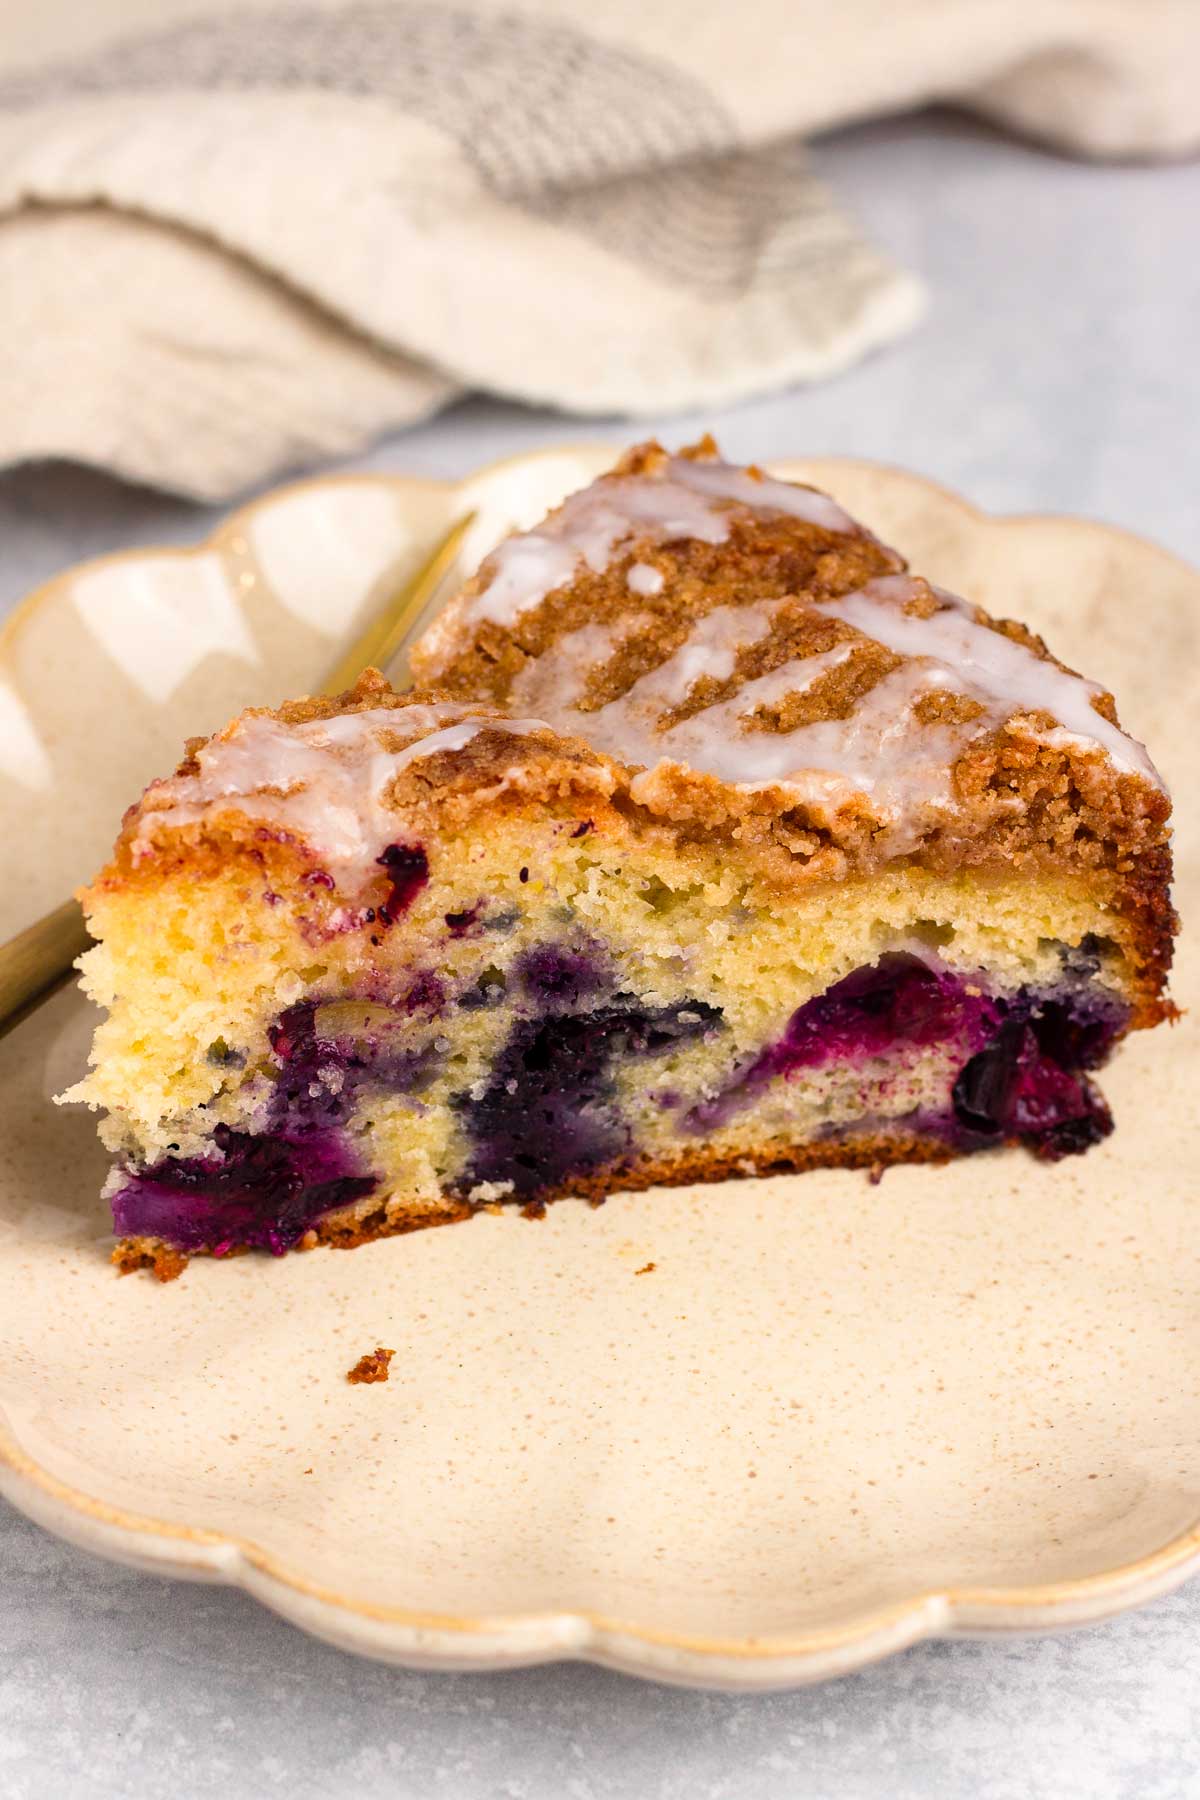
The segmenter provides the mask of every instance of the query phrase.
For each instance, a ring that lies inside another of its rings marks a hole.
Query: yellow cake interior
[[[912,950],[969,979],[983,969],[994,992],[1053,986],[1062,979],[1064,948],[1102,939],[1104,950],[1092,979],[1119,997],[1131,971],[1120,945],[1127,930],[1088,877],[944,874],[902,865],[869,880],[830,883],[785,899],[732,858],[640,847],[631,833],[597,827],[576,838],[577,818],[535,824],[523,815],[474,823],[438,843],[428,885],[374,946],[356,932],[315,945],[296,927],[304,892],[284,893],[276,905],[247,904],[247,872],[236,865],[201,878],[182,867],[162,881],[95,896],[92,918],[103,940],[83,961],[85,987],[109,1015],[98,1029],[91,1073],[69,1096],[105,1110],[104,1137],[112,1151],[139,1164],[203,1153],[215,1121],[248,1126],[274,1073],[268,1030],[290,1007],[315,992],[322,999],[321,1028],[336,1038],[372,1033],[383,1016],[395,1040],[420,1051],[434,1044],[437,1070],[419,1094],[372,1095],[352,1127],[365,1165],[380,1172],[392,1211],[448,1205],[470,1151],[451,1099],[483,1081],[512,1024],[513,1006],[405,1014],[389,1010],[421,974],[435,976],[449,998],[504,981],[523,956],[548,942],[599,953],[614,966],[613,988],[654,1009],[700,1000],[721,1011],[719,1032],[615,1072],[622,1111],[634,1126],[640,1156],[663,1162],[699,1146],[657,1096],[678,1087],[691,1105],[713,1099],[734,1069],[776,1040],[802,1004],[889,952]],[[714,1158],[756,1160],[864,1113],[884,1122],[943,1099],[954,1048],[935,1047],[878,1071],[836,1065],[769,1082],[753,1103],[704,1135],[703,1150]],[[469,914],[483,900],[479,929],[453,936],[445,915]]]

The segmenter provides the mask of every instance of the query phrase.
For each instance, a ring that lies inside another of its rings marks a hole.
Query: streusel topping
[[[812,829],[840,841],[871,839],[872,860],[910,853],[934,834],[960,840],[999,830],[1009,844],[1015,818],[1037,808],[1024,833],[1062,843],[1065,814],[1090,806],[1085,835],[1096,836],[1095,806],[1124,818],[1165,813],[1160,780],[1142,746],[1121,730],[1106,690],[1061,666],[1033,634],[906,573],[902,559],[815,492],[725,465],[710,440],[673,458],[653,444],[636,450],[537,529],[502,544],[414,653],[414,667],[460,694],[546,719],[629,768],[631,797],[664,818],[743,816],[747,807],[802,813]]]
[[[441,755],[462,753],[486,733],[510,740],[554,734],[551,727],[535,719],[509,718],[450,702],[404,704],[396,702],[310,718],[288,718],[263,711],[244,713],[220,734],[195,748],[189,763],[173,777],[153,783],[143,797],[131,846],[135,860],[151,852],[160,831],[189,827],[229,810],[299,838],[348,879],[366,877],[396,830],[396,810],[391,800],[396,782],[413,764]],[[494,755],[489,761],[490,778],[502,781],[505,770]],[[515,763],[523,758],[514,742],[507,753]],[[346,698],[373,694],[370,684]]]

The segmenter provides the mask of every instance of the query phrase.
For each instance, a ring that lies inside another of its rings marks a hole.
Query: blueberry
[[[967,1129],[996,1137],[1005,1130],[1010,1120],[1013,1091],[1017,1080],[1019,1059],[1027,1036],[1027,1028],[1022,1022],[1009,1020],[1005,1023],[990,1044],[967,1061],[956,1079],[952,1094],[955,1115]]]
[[[589,1012],[553,1011],[516,1022],[496,1061],[482,1096],[456,1095],[451,1103],[460,1112],[474,1148],[464,1187],[487,1181],[511,1183],[514,1195],[527,1199],[616,1163],[631,1149],[630,1133],[619,1112],[613,1066],[620,1057],[654,1055],[696,1038],[721,1023],[719,1010],[696,1000],[661,1009],[641,1009],[630,996],[619,994],[609,1003]],[[572,981],[547,980],[552,1002],[561,1002]],[[563,966],[546,957],[534,964],[543,979]]]
[[[315,1220],[328,1210],[366,1196],[376,1186],[376,1177],[355,1171],[343,1144],[333,1135],[317,1133],[295,1141],[278,1135],[251,1135],[220,1124],[213,1135],[219,1159],[170,1157],[132,1178],[112,1200],[115,1230],[123,1235],[160,1237],[186,1252],[223,1245],[267,1248],[277,1255],[292,1247]]]
[[[520,990],[544,1007],[570,1007],[610,986],[612,978],[606,960],[597,951],[543,943],[517,957],[514,969],[515,979]]]
[[[429,882],[428,859],[424,848],[397,843],[388,846],[376,861],[386,870],[391,882],[390,892],[383,905],[378,908],[378,917],[385,924],[391,924],[406,911],[420,890]]]

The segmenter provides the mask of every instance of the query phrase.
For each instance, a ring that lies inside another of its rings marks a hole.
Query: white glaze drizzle
[[[716,607],[702,617],[670,657],[640,678],[627,693],[605,710],[615,722],[624,709],[653,715],[680,705],[700,679],[707,678],[723,682],[733,675],[739,650],[766,636],[781,602],[767,602],[754,605]]]
[[[761,476],[717,460],[676,457],[643,474],[601,479],[566,499],[561,508],[534,530],[506,539],[485,561],[480,573],[487,581],[481,592],[464,602],[462,617],[468,622],[488,621],[510,628],[520,614],[575,577],[580,562],[601,573],[631,536],[659,543],[687,537],[715,544],[728,538],[731,518],[738,507],[786,514],[832,532],[845,533],[857,529],[850,517],[825,494]]]
[[[969,728],[940,725],[915,725],[911,708],[934,686],[917,664],[906,663],[885,677],[858,702],[849,717],[808,723],[789,733],[742,731],[714,752],[710,740],[703,752],[703,765],[690,756],[685,766],[702,767],[746,792],[775,789],[791,804],[804,804],[818,821],[829,823],[840,808],[864,797],[884,824],[887,854],[900,855],[916,845],[926,827],[953,807],[952,763],[970,735]],[[652,807],[669,801],[670,779],[682,759],[670,758],[644,769],[631,780],[632,797]],[[814,670],[813,679],[852,655],[852,645],[841,643],[829,651],[774,672],[782,691],[795,693],[812,684],[796,679],[797,671]],[[689,722],[701,730],[711,714],[704,711]],[[722,708],[734,709],[742,695]]]
[[[817,655],[790,660],[768,674],[746,682],[735,694],[665,728],[661,721],[706,676],[724,682],[734,674],[738,650],[766,636],[783,601],[714,609],[699,620],[681,646],[619,697],[592,713],[578,708],[591,671],[610,660],[621,632],[595,623],[565,636],[523,670],[513,687],[513,702],[534,711],[640,771],[630,785],[635,799],[665,802],[672,771],[691,769],[749,791],[776,786],[824,816],[857,796],[865,797],[888,829],[890,853],[901,854],[936,816],[954,809],[953,764],[974,739],[1024,714],[1049,711],[1067,724],[1029,734],[1048,745],[1105,751],[1116,766],[1158,780],[1142,748],[1093,710],[1089,697],[1103,691],[974,620],[967,603],[941,594],[945,609],[924,620],[900,611],[905,602],[927,590],[911,577],[888,577],[819,608],[907,659],[860,698],[847,718],[815,721],[785,733],[754,729],[752,713],[804,691],[854,653],[854,639]],[[918,702],[934,693],[960,693],[983,709],[967,722],[923,722],[914,715]]]
[[[441,703],[397,708],[377,708],[291,725],[265,714],[238,719],[229,735],[208,741],[197,753],[198,771],[156,782],[146,792],[133,849],[135,857],[149,853],[156,830],[189,825],[228,807],[249,818],[298,837],[350,879],[367,877],[381,851],[397,835],[397,815],[383,804],[385,793],[396,776],[418,759],[465,748],[482,730],[497,730],[518,736],[548,728],[537,719],[478,718],[446,723],[463,711],[458,703]]]
[[[1061,724],[1052,730],[1031,732],[1039,741],[1061,748],[1077,747],[1104,749],[1117,770],[1138,774],[1161,786],[1161,781],[1143,746],[1097,712],[1091,701],[1105,691],[1097,684],[1064,670],[1008,636],[975,621],[970,603],[944,590],[933,589],[942,609],[924,618],[900,610],[920,589],[910,576],[881,577],[840,600],[821,603],[821,609],[903,656],[923,659],[931,667],[941,666],[957,691],[989,704],[990,723],[1003,722],[995,716],[997,704],[1005,719],[1042,711],[1053,714]]]
[[[770,510],[786,514],[834,533],[847,533],[858,529],[855,522],[832,498],[817,490],[776,480],[762,473],[752,474],[748,468],[728,464],[716,459],[673,458],[667,463],[672,479],[712,498],[737,503],[756,510]]]
[[[627,575],[627,585],[630,591],[640,596],[656,595],[661,592],[664,586],[664,577],[661,571],[646,563],[638,562],[630,566]]]
[[[590,625],[566,636],[523,671],[514,684],[513,701],[521,706],[535,703],[562,730],[572,732],[604,752],[633,765],[680,764],[738,785],[768,785],[797,769],[797,745],[812,726],[788,734],[746,730],[747,722],[755,711],[805,691],[852,654],[851,644],[837,645],[820,655],[791,659],[773,671],[746,682],[729,698],[716,702],[664,729],[660,718],[681,704],[701,678],[726,681],[734,674],[738,650],[766,636],[783,601],[743,607],[719,607],[704,615],[681,645],[661,664],[640,677],[621,697],[590,713],[578,708],[590,670],[606,662],[615,648],[614,635],[602,625]]]
[[[932,818],[954,807],[952,764],[980,734],[1033,713],[1050,712],[1059,723],[1045,730],[1022,723],[1020,729],[1052,747],[1106,752],[1116,768],[1159,780],[1143,748],[1096,712],[1090,700],[1103,690],[974,620],[968,603],[935,589],[942,608],[925,619],[901,610],[925,588],[909,576],[879,579],[818,609],[907,659],[871,689],[846,718],[816,721],[785,733],[754,728],[755,711],[803,692],[854,653],[854,641],[785,664],[664,730],[661,722],[705,677],[724,682],[735,673],[738,651],[766,636],[785,601],[718,607],[703,616],[676,650],[617,699],[590,713],[578,707],[591,671],[608,663],[621,643],[648,622],[641,613],[572,631],[527,665],[513,686],[512,701],[542,717],[463,719],[455,702],[376,709],[290,725],[264,714],[247,718],[197,752],[198,772],[151,784],[144,799],[134,855],[147,853],[157,828],[190,824],[225,806],[303,839],[329,863],[364,878],[397,829],[396,815],[382,804],[388,785],[416,759],[463,749],[485,728],[521,735],[544,728],[571,733],[642,771],[630,783],[634,797],[653,805],[676,770],[695,770],[749,791],[770,786],[826,815],[860,795],[887,825],[889,851],[902,854]],[[964,723],[921,723],[913,714],[919,700],[938,691],[976,699],[983,712]]]
[[[665,753],[667,738],[691,740],[690,721],[682,721],[672,733],[659,730],[660,716],[681,704],[697,681],[707,676],[721,682],[733,675],[738,649],[766,635],[779,601],[755,606],[715,608],[701,618],[679,648],[667,660],[640,677],[623,695],[592,713],[577,708],[590,671],[609,662],[626,635],[623,620],[610,627],[594,623],[562,636],[545,654],[527,664],[512,686],[512,703],[524,707],[535,693],[563,730],[570,730],[598,748],[631,764],[652,762]],[[701,716],[711,720],[716,709],[710,708]]]

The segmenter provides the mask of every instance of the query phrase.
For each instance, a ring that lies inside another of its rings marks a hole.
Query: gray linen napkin
[[[1200,141],[1194,82],[1200,61],[1200,7],[1191,0],[613,0],[455,0],[237,0],[41,0],[0,16],[0,463],[64,455],[203,498],[220,498],[281,468],[351,450],[474,387],[583,413],[640,414],[719,406],[787,382],[827,376],[913,324],[922,308],[920,285],[865,242],[808,171],[803,138],[841,121],[948,97],[1055,144],[1092,155],[1178,155]]]

